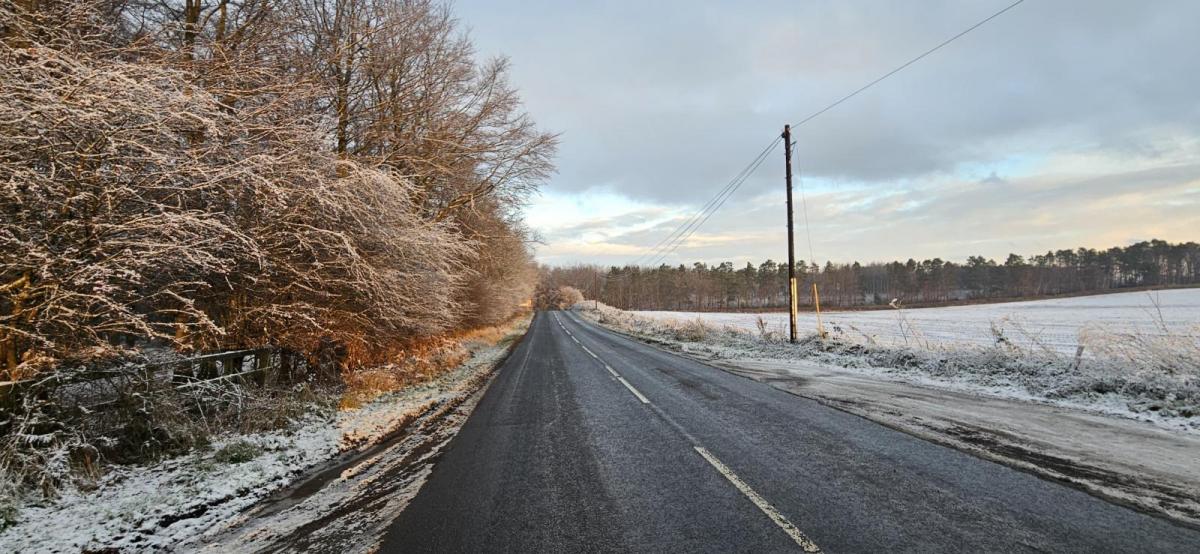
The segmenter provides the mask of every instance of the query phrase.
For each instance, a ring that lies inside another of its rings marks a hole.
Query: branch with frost
[[[454,324],[460,309],[455,297],[473,258],[472,244],[447,225],[424,220],[414,202],[412,186],[391,172],[339,161],[322,149],[316,131],[289,109],[295,101],[264,102],[237,111],[188,81],[188,76],[167,63],[28,44],[15,48],[0,45],[0,123],[0,195],[5,212],[0,228],[0,327],[5,348],[19,349],[23,361],[63,358],[74,352],[103,350],[121,336],[167,341],[179,348],[207,349],[271,343],[305,351],[323,337],[354,345],[361,359],[369,358],[373,345],[439,332]]]

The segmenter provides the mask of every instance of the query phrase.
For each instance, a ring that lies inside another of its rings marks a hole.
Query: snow
[[[915,385],[804,360],[765,360],[729,359],[714,362],[718,367],[800,396],[807,397],[927,439],[1056,479],[1073,483],[1093,493],[1196,525],[1200,520],[1200,433],[1172,431],[1145,423],[1056,406]]]
[[[48,506],[26,506],[20,510],[20,523],[0,533],[0,550],[14,552],[77,552],[83,549],[153,550],[165,549],[182,538],[195,534],[249,505],[270,491],[285,485],[301,471],[337,454],[339,437],[334,422],[313,417],[296,423],[294,432],[262,433],[224,438],[214,442],[214,449],[148,466],[116,469],[103,477],[95,491],[70,490]],[[262,453],[250,461],[238,464],[220,464],[213,459],[215,452],[236,439],[261,447]],[[195,514],[175,522],[169,521],[186,514]]]
[[[486,375],[507,351],[503,345],[477,348],[467,363],[428,382],[386,395],[358,409],[326,414],[311,414],[282,431],[223,436],[213,441],[213,448],[146,466],[117,467],[102,477],[96,489],[88,491],[68,490],[56,500],[43,505],[29,504],[20,507],[18,523],[0,532],[0,552],[78,552],[82,550],[151,551],[176,551],[184,544],[196,549],[204,537],[216,535],[240,519],[235,516],[343,453],[365,450],[385,439],[402,424],[473,391],[481,375]],[[256,454],[251,460],[238,463],[220,462],[216,453],[233,443],[248,443]],[[424,479],[411,479],[412,495]]]
[[[830,336],[822,341],[810,329],[799,344],[786,343],[786,314],[762,314],[775,328],[760,332],[756,314],[629,312],[587,302],[575,307],[576,313],[616,331],[785,390],[951,447],[1076,486],[1094,494],[1194,525],[1200,525],[1200,390],[1200,288],[1151,293],[1132,293],[1012,303],[883,312],[837,312],[825,319]],[[896,334],[902,316],[920,333]],[[1074,349],[1084,343],[1094,354],[1076,359]],[[1007,341],[996,341],[995,324]],[[1031,331],[1027,334],[1014,333],[1014,327]]]
[[[1146,329],[1157,316],[1149,314],[1144,292],[992,305],[980,305],[905,311],[904,317],[917,320],[957,321],[957,327],[945,327],[946,340],[887,341],[853,334],[844,327],[826,326],[832,333],[823,341],[810,332],[799,344],[788,344],[781,333],[760,334],[755,327],[756,314],[627,312],[601,305],[598,312],[589,302],[576,307],[577,312],[612,328],[704,359],[801,360],[819,362],[843,371],[922,386],[987,396],[1037,402],[1151,422],[1163,428],[1200,430],[1200,333],[1195,332],[1200,318],[1200,288],[1157,292],[1168,328],[1160,337],[1149,329],[1143,336],[1129,330]],[[1071,327],[1080,337],[1070,344],[1086,343],[1091,354],[1080,358],[1057,349],[981,340],[991,333],[991,317],[997,315]],[[834,314],[834,321],[870,324],[899,316],[886,312],[843,312]],[[1190,335],[1170,329],[1170,325],[1185,328]],[[1099,329],[1094,325],[1109,325],[1119,330]],[[786,318],[786,314],[767,314],[777,318]]]
[[[502,359],[505,350],[497,348],[484,351],[447,378],[447,382],[458,383],[437,409],[425,411],[409,425],[403,437],[395,442],[385,441],[342,464],[335,465],[292,489],[267,501],[227,522],[225,526],[205,532],[182,544],[181,550],[211,553],[262,551],[304,551],[318,549],[323,551],[352,553],[373,551],[382,540],[387,527],[419,492],[441,452],[465,422],[485,389],[469,385],[483,376]],[[418,402],[429,397],[417,391],[409,390],[401,393]]]
[[[994,326],[1002,331],[1007,339],[1025,347],[1044,348],[1072,354],[1080,343],[1080,333],[1088,330],[1155,335],[1162,334],[1162,326],[1200,338],[1200,287],[1146,292],[1134,292],[1017,302],[914,309],[862,311],[829,311],[821,313],[826,330],[839,330],[845,335],[892,345],[921,344],[989,346],[995,344]],[[787,336],[789,315],[785,312],[757,313],[715,313],[640,311],[636,314],[663,320],[688,320],[698,318],[715,325],[728,325],[756,333],[759,316],[767,321],[768,330]],[[809,311],[798,315],[798,327],[804,332],[815,332],[817,318]]]

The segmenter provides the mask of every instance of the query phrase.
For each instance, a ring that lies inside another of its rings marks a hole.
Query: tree
[[[540,286],[535,294],[534,301],[535,308],[539,310],[562,310],[567,309],[584,300],[582,293],[573,287],[567,286],[556,287]]]
[[[535,132],[500,70],[479,72],[446,10],[429,2],[339,2],[306,6],[261,1],[85,3],[44,0],[0,5],[0,282],[0,367],[10,379],[68,358],[111,355],[126,342],[159,341],[183,349],[205,350],[271,344],[306,353],[328,340],[345,345],[352,364],[381,360],[414,339],[505,318],[529,297],[535,277],[517,210],[522,200],[549,171],[554,137]],[[397,68],[379,68],[380,60],[430,63],[391,100],[434,102],[433,109],[382,113],[378,81]],[[347,126],[319,116],[337,113],[337,81],[327,80],[339,58],[352,61],[356,97]],[[380,142],[359,120],[429,138],[427,143],[380,150],[365,147]],[[311,53],[294,48],[305,24],[334,34],[314,33]],[[404,150],[407,163],[392,163],[385,153]],[[342,149],[335,145],[342,130],[350,139]],[[465,192],[471,200],[446,211]],[[457,44],[453,57],[437,49]],[[407,40],[433,30],[427,41]]]
[[[1151,241],[1102,251],[1092,249],[1060,250],[1030,257],[1036,265],[1030,265],[1022,255],[1010,254],[1002,265],[981,256],[971,256],[961,265],[938,258],[907,262],[837,264],[829,261],[824,266],[798,261],[799,301],[801,305],[812,305],[811,284],[819,285],[824,307],[852,307],[868,304],[885,305],[895,298],[912,305],[984,298],[990,299],[1105,290],[1114,287],[1151,284],[1184,285],[1200,283],[1200,245],[1194,242],[1171,244],[1164,241]],[[614,306],[637,309],[705,310],[739,308],[786,308],[788,299],[787,267],[768,260],[756,267],[752,263],[735,271],[730,261],[711,266],[700,261],[689,266],[646,268],[634,266],[603,268],[591,266],[542,269],[542,283],[585,287],[594,282],[605,282],[605,287],[590,289],[589,297],[597,297]]]
[[[528,115],[521,111],[520,98],[507,82],[508,62],[503,58],[477,63],[469,40],[460,32],[448,6],[428,0],[294,0],[286,6],[294,23],[292,59],[297,69],[315,67],[321,92],[317,107],[333,121],[333,148],[340,156],[362,158],[394,168],[411,178],[418,189],[418,202],[429,217],[440,220],[476,205],[482,198],[491,197],[503,204],[518,203],[551,173],[556,136],[539,131]]]

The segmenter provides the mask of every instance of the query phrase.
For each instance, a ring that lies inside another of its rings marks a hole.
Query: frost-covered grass
[[[75,552],[105,548],[123,550],[166,549],[175,542],[214,525],[288,483],[306,469],[339,453],[336,417],[315,415],[295,421],[291,430],[222,437],[212,443],[212,448],[150,465],[116,467],[101,478],[92,490],[66,488],[56,500],[32,501],[20,508],[16,524],[0,534],[0,550],[15,552]],[[227,457],[230,447],[244,450],[244,456]]]
[[[223,527],[234,515],[300,478],[340,454],[366,448],[384,439],[418,415],[471,389],[503,356],[512,340],[525,331],[527,320],[513,322],[495,343],[485,339],[464,341],[470,357],[465,362],[441,374],[375,398],[351,409],[318,409],[290,420],[283,429],[248,433],[228,433],[214,437],[206,447],[196,447],[184,455],[146,465],[112,467],[88,487],[68,486],[55,498],[0,492],[0,508],[14,524],[0,531],[0,552],[78,552],[82,550],[169,551],[182,543]]]
[[[856,372],[929,386],[1049,403],[1151,421],[1166,427],[1200,430],[1200,343],[1192,328],[1174,329],[1170,323],[1158,326],[1155,333],[1143,333],[1136,330],[1113,331],[1091,326],[1077,338],[1091,354],[1079,357],[1056,349],[1007,339],[1003,331],[997,328],[990,343],[918,341],[902,344],[879,341],[842,326],[827,326],[828,335],[823,339],[811,332],[795,345],[786,342],[785,335],[765,324],[747,325],[729,324],[731,314],[694,314],[690,317],[669,318],[660,313],[628,312],[601,305],[597,311],[589,301],[575,308],[584,316],[623,332],[704,358],[806,359]]]

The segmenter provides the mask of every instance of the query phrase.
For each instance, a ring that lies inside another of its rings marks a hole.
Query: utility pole
[[[797,285],[795,275],[794,239],[793,224],[792,175],[792,146],[790,126],[785,124],[782,136],[785,146],[787,216],[788,248],[788,265],[790,320],[790,343],[797,343]]]

